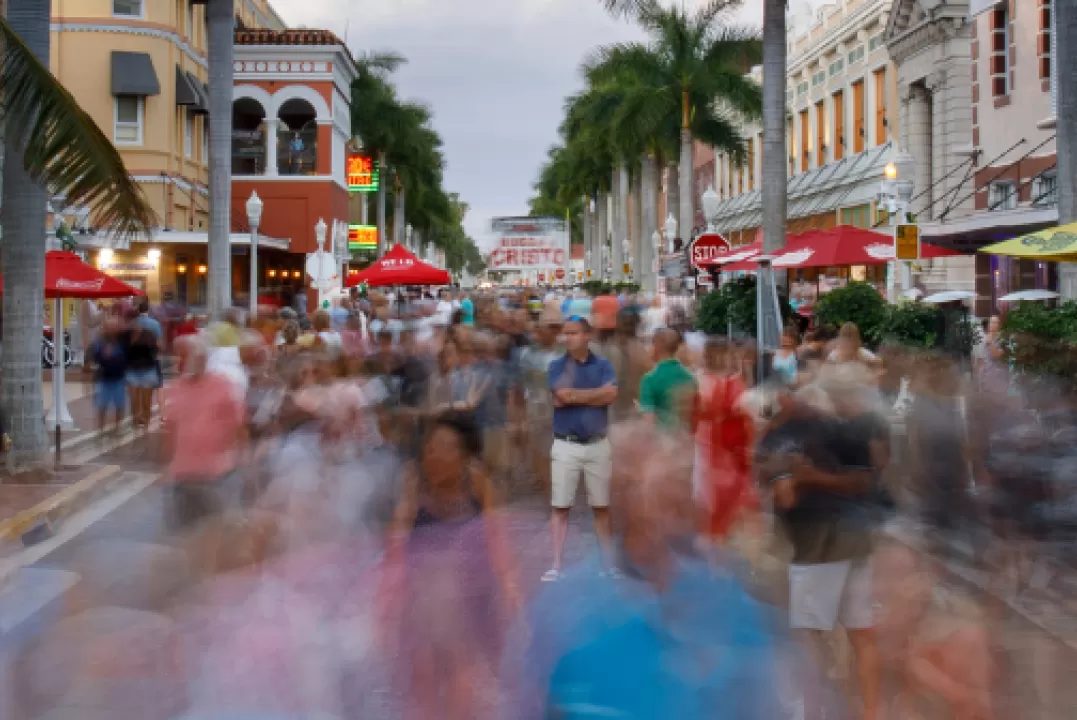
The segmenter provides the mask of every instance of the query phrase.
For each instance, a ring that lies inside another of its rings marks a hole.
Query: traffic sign
[[[895,227],[895,258],[898,260],[916,260],[920,259],[920,233],[918,225],[912,224],[900,224]]]
[[[703,233],[694,240],[690,249],[691,265],[697,269],[711,264],[722,255],[728,252],[731,246],[719,233]]]
[[[590,277],[593,275],[593,271],[590,269],[588,269],[587,272],[587,276]]]
[[[631,274],[631,267],[629,263],[624,263],[623,266],[623,272],[626,276]]]
[[[565,270],[562,268],[557,268],[554,272],[554,277],[558,280],[563,280],[565,277]]]

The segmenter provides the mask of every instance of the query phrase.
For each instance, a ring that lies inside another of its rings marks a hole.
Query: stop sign
[[[565,272],[563,268],[557,268],[554,273],[556,280],[563,280],[565,276]]]
[[[691,247],[691,264],[698,269],[712,264],[722,255],[729,251],[731,245],[718,233],[704,233],[697,237]]]

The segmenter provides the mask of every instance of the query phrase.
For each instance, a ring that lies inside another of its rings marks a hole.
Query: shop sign
[[[380,175],[377,161],[368,155],[354,153],[347,156],[346,163],[346,178],[349,192],[375,192],[379,190]]]
[[[348,228],[348,250],[373,250],[377,248],[378,234],[376,225],[371,225],[351,224]]]
[[[552,269],[566,266],[568,258],[568,235],[564,221],[556,218],[522,217],[518,218],[495,218],[492,223],[492,232],[497,237],[495,249],[490,253],[487,264],[490,269],[495,271],[516,270],[524,271]]]

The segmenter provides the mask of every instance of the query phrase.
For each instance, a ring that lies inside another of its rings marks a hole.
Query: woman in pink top
[[[168,476],[173,485],[172,520],[177,529],[188,526],[238,503],[240,491],[235,473],[246,433],[246,414],[242,402],[235,392],[233,382],[224,376],[206,371],[208,348],[203,342],[194,341],[190,346],[185,374],[171,386],[163,410],[162,454],[169,460]]]

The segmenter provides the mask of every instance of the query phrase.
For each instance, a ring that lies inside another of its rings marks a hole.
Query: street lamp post
[[[720,199],[712,185],[702,194],[702,204],[705,217],[707,224],[707,232],[712,233],[716,232],[716,223]]]
[[[263,209],[263,203],[256,191],[253,191],[246,203],[246,209],[250,231],[250,296],[249,301],[251,318],[255,318],[257,314],[258,294],[258,231]]]
[[[678,224],[672,213],[670,213],[665,221],[664,226],[667,247],[667,251],[672,254],[675,250],[675,239],[678,228]]]
[[[887,210],[889,223],[893,233],[897,233],[897,226],[908,222],[908,213],[914,187],[915,159],[904,150],[900,150],[886,166],[880,193],[880,202]],[[909,262],[895,259],[890,265],[887,281],[887,293],[889,302],[895,302],[900,293],[912,283]],[[900,283],[897,276],[899,271],[901,275]]]

